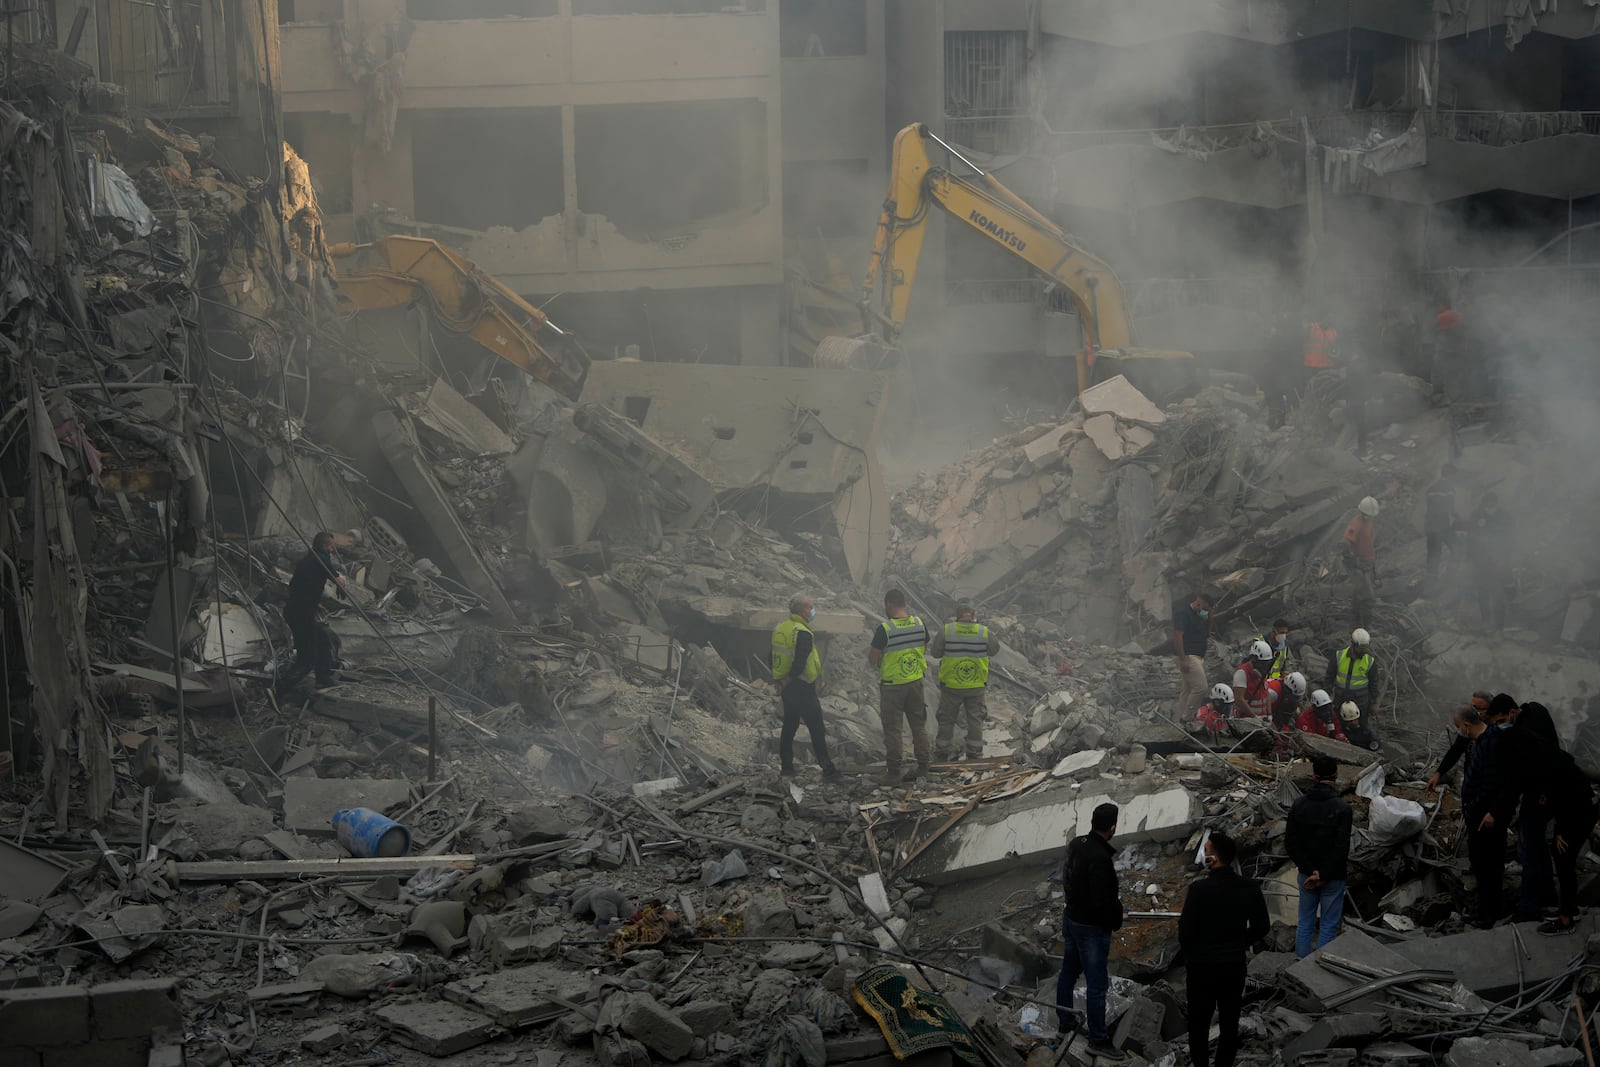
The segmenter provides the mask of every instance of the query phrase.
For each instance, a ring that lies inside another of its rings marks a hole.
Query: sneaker
[[[1550,936],[1559,936],[1573,933],[1577,927],[1575,921],[1564,924],[1557,920],[1552,920],[1541,923],[1537,930],[1539,934]]]
[[[1116,1047],[1108,1039],[1101,1041],[1090,1040],[1086,1049],[1093,1055],[1101,1059],[1116,1062],[1126,1061],[1129,1057],[1128,1053]]]

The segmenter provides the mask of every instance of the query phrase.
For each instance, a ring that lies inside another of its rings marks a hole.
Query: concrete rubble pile
[[[1439,639],[1454,601],[1421,598],[1415,471],[1456,442],[1474,488],[1522,492],[1532,456],[1430,407],[1415,383],[1396,379],[1372,461],[1265,429],[1259,401],[1227,376],[1165,411],[1120,377],[1091,390],[1065,420],[1008,437],[890,499],[874,455],[886,386],[872,375],[600,363],[576,406],[517,376],[465,395],[466,369],[400,365],[336,320],[315,194],[292,152],[277,182],[234,181],[209,142],[131,115],[121,94],[56,53],[23,53],[14,105],[0,102],[5,250],[0,262],[5,593],[32,625],[4,638],[35,684],[8,697],[10,778],[0,775],[0,1062],[130,1064],[514,1062],[886,1064],[901,1056],[851,994],[857,977],[886,961],[943,993],[984,1065],[1050,1062],[1063,844],[1107,798],[1121,805],[1119,876],[1132,917],[1114,947],[1116,1040],[1151,1064],[1179,1064],[1185,975],[1173,920],[1208,828],[1235,834],[1248,872],[1268,880],[1276,924],[1253,965],[1246,1057],[1257,1063],[1569,1063],[1600,950],[1592,919],[1571,939],[1462,929],[1466,876],[1458,804],[1420,787],[1442,746],[1429,700],[1486,641]],[[1222,588],[1214,670],[1278,612],[1295,618],[1308,665],[1348,627],[1331,549],[1355,499],[1384,499],[1383,568],[1395,586],[1375,622],[1380,652],[1415,669],[1383,705],[1403,709],[1379,754],[1299,735],[1293,760],[1271,760],[1256,729],[1205,747],[1170,721],[1176,679],[1164,650],[1171,599],[1202,581]],[[1007,643],[993,664],[984,752],[907,786],[872,782],[884,755],[875,680],[861,664],[885,585],[901,584],[930,622],[969,598]],[[1285,811],[1306,784],[1308,755],[1336,757],[1361,830],[1347,933],[1307,960],[1293,959],[1294,890],[1282,847]],[[775,776],[771,633],[799,592],[815,596],[829,736],[847,782]],[[1556,650],[1516,640],[1519,676],[1580,739],[1595,678],[1585,592],[1600,575],[1564,579],[1529,568],[1517,617]],[[338,685],[274,692],[291,640],[281,614],[289,576],[316,530],[334,532],[349,584],[323,600],[342,663]],[[708,374],[749,402],[713,404]],[[1404,801],[1423,814],[1397,827],[1382,816]],[[1308,413],[1338,430],[1337,407],[1314,400]],[[1600,898],[1593,861],[1583,867],[1585,904]]]

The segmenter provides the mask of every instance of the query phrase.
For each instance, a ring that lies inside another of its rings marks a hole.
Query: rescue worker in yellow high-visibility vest
[[[906,596],[900,589],[891,589],[885,596],[885,614],[889,617],[875,629],[867,661],[879,671],[880,721],[883,729],[886,754],[886,766],[883,782],[900,780],[903,754],[902,721],[910,729],[916,766],[905,774],[904,781],[924,777],[930,769],[931,759],[923,681],[926,671],[925,649],[929,641],[928,629],[918,617],[909,614]]]
[[[844,778],[834,767],[827,748],[823,715],[816,688],[823,667],[810,624],[816,612],[811,597],[801,594],[790,599],[788,618],[775,627],[771,641],[772,674],[779,691],[783,712],[779,749],[782,776],[793,777],[793,744],[799,725],[804,722],[825,783],[840,781]]]
[[[957,606],[955,621],[946,623],[933,637],[927,654],[940,660],[937,678],[940,698],[936,714],[937,730],[934,746],[935,759],[943,761],[955,758],[954,735],[957,726],[964,724],[966,758],[977,759],[983,756],[983,729],[987,718],[986,697],[990,658],[999,652],[999,639],[987,625],[976,623],[976,608],[964,602]]]

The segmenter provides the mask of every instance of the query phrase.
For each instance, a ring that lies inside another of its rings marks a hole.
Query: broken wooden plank
[[[924,840],[914,848],[901,863],[894,873],[895,878],[923,853],[929,847],[936,842],[949,830],[979,806],[980,799],[974,798],[967,806],[953,814]]]
[[[727,783],[686,802],[678,808],[678,814],[683,815],[690,814],[706,806],[740,791],[744,788],[744,783],[736,781]]]

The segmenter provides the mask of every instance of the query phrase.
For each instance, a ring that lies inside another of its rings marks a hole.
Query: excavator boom
[[[575,338],[556,327],[544,314],[498,280],[431,239],[393,234],[366,245],[342,244],[329,249],[334,258],[346,258],[368,249],[382,256],[382,265],[361,267],[338,275],[336,297],[342,312],[357,313],[424,303],[444,327],[463,335],[570,399],[578,399],[589,367],[589,358]]]
[[[1079,357],[1079,390],[1084,388],[1096,357],[1188,359],[1188,352],[1142,349],[1135,347],[1122,284],[1107,263],[1081,247],[1056,224],[931,133],[924,124],[914,124],[901,129],[893,144],[889,191],[880,218],[859,301],[866,333],[888,349],[898,346],[908,314],[931,209],[937,207],[991,239],[1060,285],[1073,301],[1086,335]],[[957,176],[934,162],[929,153],[930,142],[944,149],[975,171],[973,176]]]

